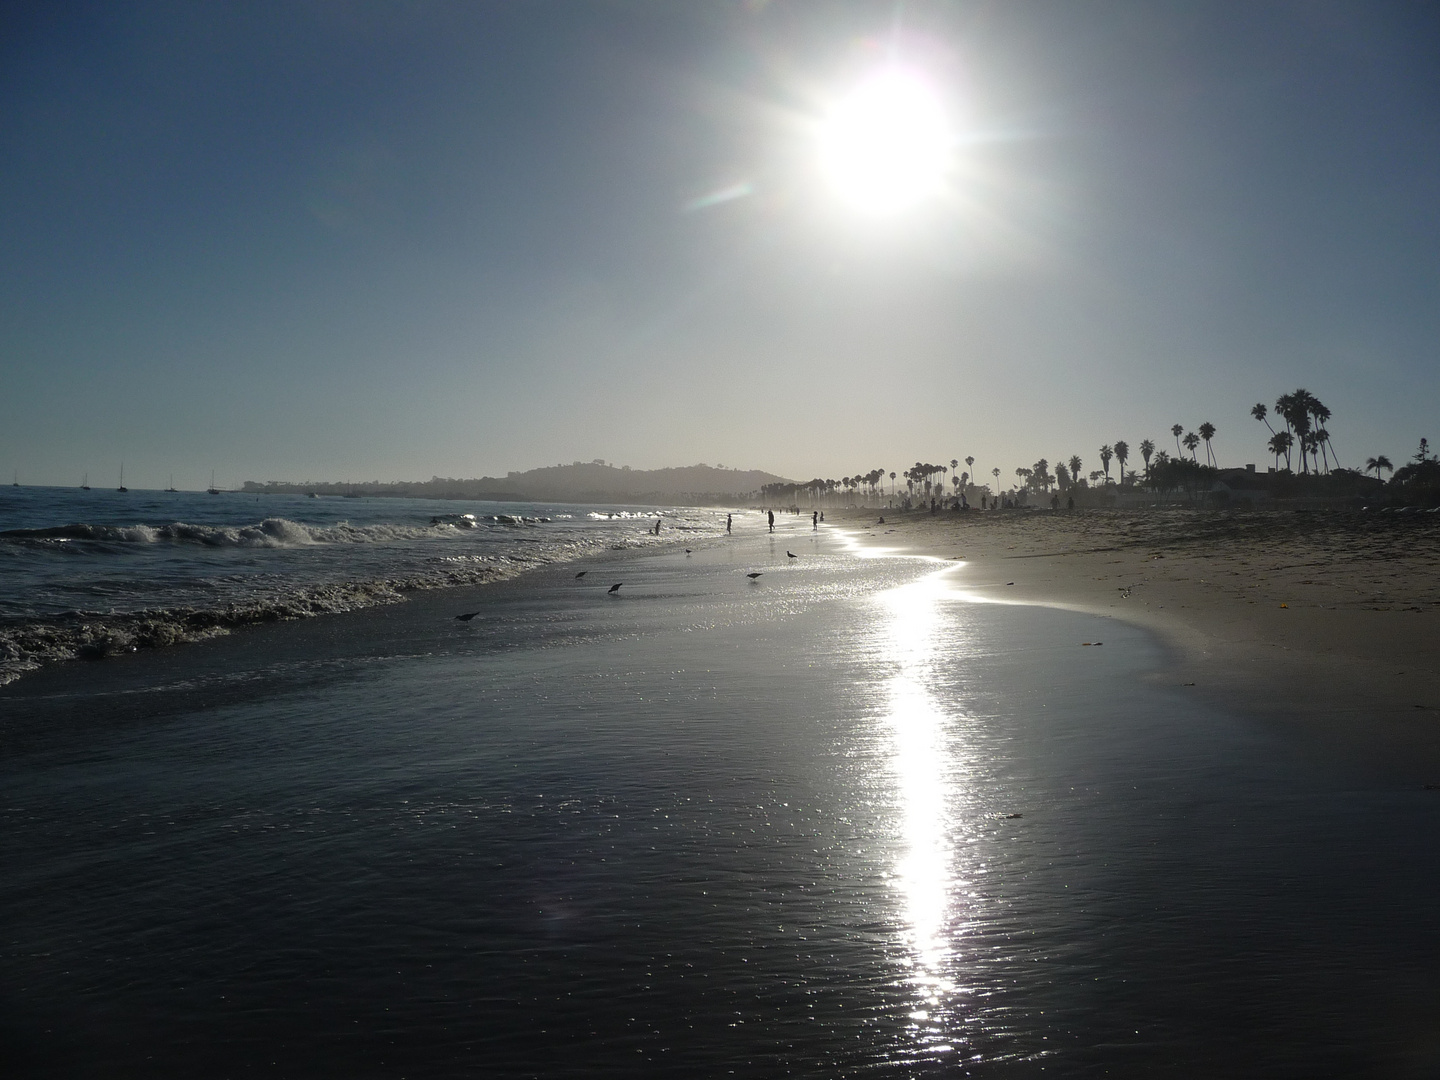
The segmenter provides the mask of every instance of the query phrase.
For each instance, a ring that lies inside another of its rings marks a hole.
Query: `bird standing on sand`
[[[762,572],[751,572],[746,575],[753,583],[760,576],[762,576]]]
[[[790,559],[795,559],[799,558],[794,553],[787,550],[786,554]]]
[[[609,588],[608,593],[613,594],[617,593],[623,583],[616,583]]]
[[[454,619],[468,622],[480,614],[480,611],[456,615]]]

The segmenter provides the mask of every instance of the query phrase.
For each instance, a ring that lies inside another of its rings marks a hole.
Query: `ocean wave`
[[[500,561],[466,565],[440,565],[406,577],[372,581],[321,584],[211,607],[181,607],[121,613],[76,611],[61,616],[0,628],[0,686],[52,662],[67,660],[95,660],[145,649],[195,642],[229,633],[232,629],[271,622],[294,620],[405,601],[406,592],[483,584],[513,577],[553,560],[512,555]]]
[[[23,529],[0,532],[0,540],[13,542],[123,544],[189,543],[212,547],[284,548],[320,544],[361,544],[423,539],[454,530],[456,523],[436,520],[427,526],[392,524],[352,525],[344,522],[326,526],[312,526],[282,518],[268,518],[256,524],[234,526],[196,525],[180,522],[163,525],[114,526],[79,523],[40,529]]]

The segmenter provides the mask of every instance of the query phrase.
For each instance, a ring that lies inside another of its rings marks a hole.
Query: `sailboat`
[[[213,495],[218,495],[220,492],[215,483],[215,473],[212,468],[212,478],[210,487],[207,489],[207,493]]]
[[[173,474],[170,474],[170,484],[165,490],[172,493],[177,491],[173,484]]]
[[[81,490],[87,491],[92,490],[88,484],[88,473],[86,473],[82,479]]]
[[[122,462],[120,469],[120,484],[116,491],[123,493],[128,492],[128,488],[124,485],[123,466]]]

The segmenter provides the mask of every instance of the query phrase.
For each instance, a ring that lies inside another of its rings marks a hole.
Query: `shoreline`
[[[1307,745],[1396,768],[1419,783],[1440,783],[1440,523],[1427,518],[1292,511],[1022,511],[914,512],[830,510],[829,520],[867,548],[889,548],[965,564],[955,578],[957,588],[975,601],[1049,606],[1109,617],[1152,631],[1165,643],[1174,661],[1150,678],[1211,702],[1286,727]]]

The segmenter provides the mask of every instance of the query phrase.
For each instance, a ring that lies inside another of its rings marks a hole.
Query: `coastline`
[[[1218,705],[1286,726],[1308,745],[1398,769],[1417,783],[1440,783],[1440,523],[1427,516],[1290,512],[1114,511],[982,511],[926,513],[847,510],[829,512],[830,521],[868,548],[889,548],[964,563],[956,586],[975,601],[1050,606],[1115,618],[1154,632],[1170,650],[1173,662],[1151,677]]]

